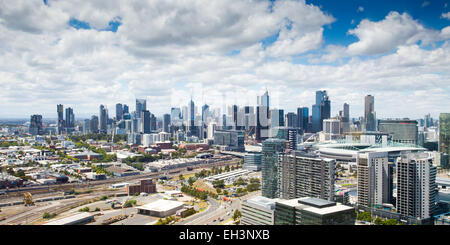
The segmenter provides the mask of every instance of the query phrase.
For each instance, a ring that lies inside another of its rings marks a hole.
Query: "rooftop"
[[[265,197],[261,196],[257,196],[246,200],[247,203],[262,207],[266,209],[268,209],[273,210],[275,207],[275,203],[277,199],[272,199]]]
[[[309,197],[310,198],[300,199],[299,198],[298,203],[304,204],[310,206],[318,208],[323,208],[333,206],[337,205],[335,204],[337,203],[326,200],[317,198]]]
[[[184,204],[183,202],[168,200],[161,199],[154,202],[138,207],[138,209],[141,209],[155,211],[167,211],[176,208],[180,208],[184,206]]]
[[[43,225],[64,225],[81,220],[89,218],[94,216],[93,214],[87,213],[80,213],[82,214],[78,214],[68,217],[64,218],[49,222]]]

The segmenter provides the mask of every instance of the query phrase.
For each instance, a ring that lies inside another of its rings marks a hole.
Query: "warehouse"
[[[166,200],[159,200],[139,207],[137,207],[138,211],[139,214],[143,214],[153,216],[160,217],[164,217],[169,216],[174,214],[179,210],[183,208],[184,208],[184,203],[176,201]]]
[[[94,220],[94,214],[86,213],[83,213],[79,214],[68,217],[53,221],[49,222],[43,225],[78,225],[87,223]]]

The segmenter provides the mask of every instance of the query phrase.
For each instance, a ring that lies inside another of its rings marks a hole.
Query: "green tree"
[[[235,221],[242,217],[242,214],[241,213],[237,208],[234,213],[232,219],[233,217],[234,222]]]
[[[399,222],[395,219],[389,219],[385,221],[384,220],[384,225],[397,225],[398,223]]]
[[[214,188],[224,188],[225,186],[224,180],[215,180],[217,181],[213,181],[212,184]]]
[[[372,221],[371,213],[369,212],[363,212],[359,214],[358,213],[357,219],[360,220],[370,222]]]
[[[196,180],[192,177],[189,177],[188,182],[189,186],[192,186],[195,181]]]
[[[378,217],[374,220],[374,224],[378,225],[382,225],[384,223],[382,219]]]
[[[241,177],[239,177],[238,180],[236,180],[233,184],[234,186],[245,185],[248,183]]]

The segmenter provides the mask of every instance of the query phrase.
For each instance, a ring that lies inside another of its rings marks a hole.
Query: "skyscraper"
[[[290,154],[286,153],[279,154],[278,169],[278,185],[279,197],[285,199],[292,199],[302,197],[312,197],[319,198],[331,201],[334,201],[335,166],[335,160],[323,158],[313,154],[306,154],[301,152],[293,151]]]
[[[376,117],[374,109],[374,96],[370,95],[367,95],[365,98],[365,112],[364,116],[365,124],[365,131],[376,131]]]
[[[301,107],[297,109],[298,123],[299,127],[301,128],[303,132],[308,132],[309,116],[309,108],[305,107]]]
[[[124,104],[123,107],[123,114],[129,114],[129,109],[128,105]]]
[[[297,114],[293,113],[294,112],[290,112],[286,114],[287,127],[299,128],[298,123],[298,118]]]
[[[30,119],[30,123],[29,132],[31,135],[42,135],[43,133],[42,115],[32,115]]]
[[[263,106],[267,106],[265,107],[269,108],[269,104],[270,104],[268,91],[266,89],[266,91],[262,96],[258,96],[257,99],[257,105]]]
[[[150,119],[150,130],[152,131],[156,131],[157,129],[157,120],[154,114],[152,113],[151,112]]]
[[[344,102],[343,109],[341,117],[341,121],[342,123],[341,125],[342,133],[349,132],[350,130],[350,123],[349,108],[349,104],[345,103]]]
[[[99,114],[99,132],[102,133],[107,133],[107,124],[108,116],[107,109],[102,105],[100,105]]]
[[[270,119],[271,133],[271,137],[275,137],[277,135],[277,131],[279,127],[284,127],[285,125],[284,114],[284,110],[282,109],[271,109],[270,112]]]
[[[83,122],[83,134],[88,134],[90,131],[90,119],[85,119]]]
[[[270,116],[269,109],[269,95],[267,89],[266,91],[262,96],[258,96],[257,98],[256,117],[255,138],[256,142],[261,142],[269,137],[269,120]]]
[[[142,126],[141,127],[142,130],[141,131],[145,134],[150,134],[151,132],[151,115],[150,111],[146,110],[143,110],[141,113],[142,117],[140,121],[141,121]]]
[[[116,103],[116,121],[119,121],[123,119],[123,115],[124,113],[122,104],[118,103],[117,105]]]
[[[66,117],[65,121],[66,129],[67,134],[71,134],[74,130],[75,126],[75,120],[74,116],[73,109],[69,107],[70,108],[66,108],[65,113],[65,117]]]
[[[57,130],[58,134],[62,134],[64,132],[65,126],[65,122],[63,116],[63,106],[62,104],[58,104],[57,107],[57,113],[58,117],[57,126]]]
[[[261,142],[268,138],[269,136],[269,119],[268,108],[265,106],[257,106],[256,109],[256,118],[255,139],[257,142]]]
[[[450,113],[441,113],[439,119],[439,144],[438,148],[439,152],[450,155]],[[447,167],[450,162],[447,162]],[[446,158],[449,159],[449,157]]]
[[[366,207],[373,207],[376,205],[381,205],[385,203],[392,203],[393,199],[393,164],[388,162],[388,152],[368,152],[366,153],[359,153],[357,156],[357,182],[358,205]]]
[[[169,126],[171,122],[171,119],[170,114],[164,114],[163,117],[163,130],[164,132],[168,132],[169,134]]]
[[[262,196],[269,198],[277,198],[279,194],[278,193],[278,172],[277,167],[278,159],[278,155],[284,151],[287,141],[285,140],[274,138],[264,140],[262,148]]]
[[[137,118],[141,118],[141,113],[146,110],[146,100],[144,99],[136,99],[136,116]]]
[[[432,158],[426,153],[409,153],[401,156],[397,162],[397,211],[404,217],[410,217],[422,219],[430,218],[434,212],[437,193],[436,178],[437,170],[435,166],[432,166]]]
[[[182,117],[180,108],[176,107],[175,108],[171,108],[171,119],[173,120],[182,119]]]
[[[99,118],[97,116],[93,115],[91,118],[90,123],[90,132],[94,134],[97,134],[99,131]]]
[[[330,118],[331,110],[331,103],[329,99],[325,90],[321,91],[316,91],[316,104],[313,105],[312,112],[312,132],[318,132],[322,130],[323,119],[327,119]]]
[[[188,122],[188,136],[199,136],[198,133],[198,129],[196,124],[195,126],[195,105],[192,99],[191,99],[188,106],[188,116],[187,114]]]

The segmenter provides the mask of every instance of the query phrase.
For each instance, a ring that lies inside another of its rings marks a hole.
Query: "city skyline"
[[[332,100],[331,115],[336,115],[344,103],[351,104],[350,117],[363,116],[365,95],[370,94],[376,97],[377,118],[407,117],[418,118],[429,113],[436,119],[449,105],[450,27],[448,2],[399,1],[394,4],[362,2],[352,2],[340,7],[332,1],[264,1],[237,2],[232,5],[222,2],[200,4],[196,2],[176,3],[156,2],[122,4],[120,0],[103,3],[36,1],[2,3],[0,14],[1,46],[0,70],[2,90],[0,94],[0,118],[25,118],[35,113],[54,118],[54,104],[63,104],[74,109],[79,118],[86,118],[95,113],[100,103],[111,110],[117,102],[133,106],[135,98],[147,99],[149,111],[159,116],[169,112],[170,108],[185,104],[191,96],[196,103],[219,107],[224,99],[227,105],[256,105],[256,95],[261,95],[267,88],[271,94],[271,107],[281,107],[287,112],[295,112],[297,107],[311,107],[314,102],[314,91],[325,89]]]

